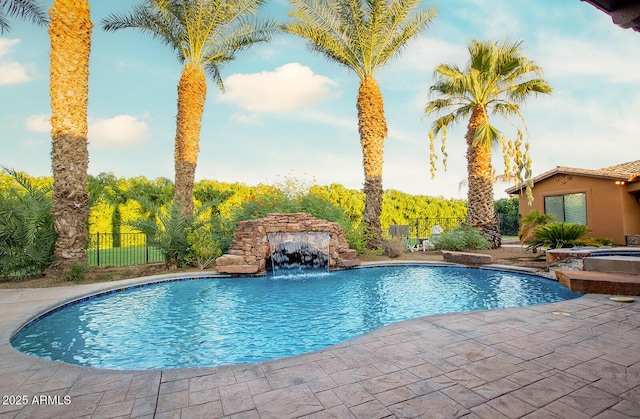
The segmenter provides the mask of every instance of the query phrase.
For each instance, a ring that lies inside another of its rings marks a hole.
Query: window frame
[[[589,218],[588,203],[587,199],[588,195],[587,191],[574,191],[576,192],[554,193],[543,196],[543,209],[545,214],[549,214],[556,215],[555,211],[554,213],[549,213],[547,209],[548,207],[547,198],[556,198],[561,197],[562,209],[562,214],[563,220],[557,220],[559,221],[566,222],[567,215],[566,204],[566,197],[573,195],[583,195],[584,221],[584,225],[589,227]]]

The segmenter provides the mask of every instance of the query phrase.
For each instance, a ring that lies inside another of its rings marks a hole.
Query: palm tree
[[[383,66],[392,58],[398,56],[409,40],[423,31],[436,15],[434,9],[417,11],[420,0],[290,0],[294,10],[290,12],[291,20],[286,26],[286,30],[309,41],[313,50],[342,65],[356,73],[360,80],[357,104],[359,132],[363,156],[365,205],[364,220],[374,238],[370,246],[380,245],[381,235],[380,218],[382,203],[382,193],[383,143],[388,134],[382,95],[374,74],[377,69]]]
[[[87,118],[89,65],[92,24],[90,17],[89,3],[85,0],[55,0],[49,11],[50,20],[49,31],[51,44],[50,57],[50,85],[51,107],[53,187],[53,205],[52,209],[57,237],[54,253],[56,260],[52,269],[64,271],[75,264],[86,264],[87,260],[85,246],[88,238],[87,223],[89,212],[89,196],[87,188],[88,152],[87,133],[88,129]]]
[[[434,120],[430,134],[432,151],[434,137],[442,131],[443,151],[447,127],[464,119],[468,119],[467,131],[465,137],[467,145],[468,203],[468,222],[481,230],[490,241],[492,248],[498,248],[502,242],[493,202],[493,171],[491,163],[491,145],[495,142],[501,143],[507,167],[511,157],[516,160],[516,173],[521,173],[526,168],[526,177],[530,178],[530,160],[527,140],[524,155],[521,151],[523,132],[518,128],[518,140],[507,143],[501,133],[489,120],[489,113],[498,115],[517,126],[509,117],[516,116],[524,126],[524,120],[519,106],[531,96],[540,93],[550,94],[551,88],[543,77],[541,68],[521,54],[521,42],[514,42],[507,39],[499,43],[472,41],[468,47],[470,58],[464,70],[454,65],[442,64],[436,67],[434,74],[435,81],[430,91],[440,96],[426,104],[425,115],[447,113]],[[506,167],[507,174],[512,170]]]
[[[136,28],[157,38],[177,52],[179,60],[184,64],[178,86],[178,106],[175,143],[175,188],[174,197],[175,205],[182,207],[186,217],[193,212],[193,192],[202,120],[207,88],[205,71],[207,71],[220,88],[224,91],[220,69],[221,65],[235,58],[235,53],[259,42],[267,41],[270,34],[278,30],[276,22],[256,20],[255,15],[266,0],[147,0],[141,5],[137,6],[127,15],[113,14],[102,20],[103,27],[107,32],[127,28]]]
[[[33,22],[40,25],[46,25],[47,21],[46,14],[34,0],[0,0],[0,34],[7,32],[11,29],[7,17],[19,17],[23,19],[29,19]]]

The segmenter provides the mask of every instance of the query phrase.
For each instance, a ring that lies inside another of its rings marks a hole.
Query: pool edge
[[[386,325],[374,330],[329,347],[316,350],[311,352],[273,360],[228,365],[163,369],[123,370],[91,367],[41,358],[21,352],[12,345],[12,339],[21,330],[35,320],[67,305],[100,295],[127,289],[131,287],[151,285],[166,282],[189,279],[212,278],[233,278],[233,275],[222,274],[213,271],[201,271],[172,273],[131,278],[116,281],[74,286],[43,288],[32,288],[24,290],[71,290],[78,291],[42,305],[29,314],[24,314],[20,320],[16,320],[9,328],[5,328],[0,334],[0,348],[6,347],[15,353],[33,360],[101,372],[135,372],[195,370],[232,367],[238,365],[255,365],[312,354],[370,334],[392,325]],[[432,261],[392,261],[374,262],[370,261],[349,269],[362,269],[391,266],[423,266],[446,267],[459,267],[513,272],[521,274],[527,274],[549,280],[554,279],[540,274],[540,271],[529,268],[514,267],[506,265],[485,265],[476,267],[448,262]],[[404,320],[392,324],[397,324],[423,318],[444,315],[454,315],[459,313],[445,313],[425,316]],[[557,304],[556,302],[537,305]]]

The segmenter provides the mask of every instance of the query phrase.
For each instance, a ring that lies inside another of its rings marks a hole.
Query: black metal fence
[[[466,217],[451,217],[447,218],[435,218],[415,219],[404,225],[391,225],[386,233],[389,237],[398,237],[418,240],[419,239],[430,238],[432,234],[447,233],[466,222]],[[496,214],[499,223],[501,235],[506,236],[517,236],[520,226],[520,216],[516,215]]]
[[[90,235],[90,241],[87,249],[87,253],[90,266],[125,266],[149,263],[164,262],[164,256],[160,248],[149,241],[145,233],[96,233]],[[405,225],[392,225],[384,235],[388,237],[396,237],[408,239],[415,244],[419,239],[430,238],[434,232],[446,233],[451,231],[466,221],[464,217],[451,217],[449,218],[435,218],[415,219]],[[519,229],[520,219],[519,215],[511,215],[497,214],[500,225],[501,235],[506,236],[516,236]]]
[[[116,234],[108,233],[96,233],[90,235],[89,244],[87,248],[87,254],[90,266],[125,266],[157,262],[164,262],[164,257],[160,249],[149,241],[145,233],[120,233]]]

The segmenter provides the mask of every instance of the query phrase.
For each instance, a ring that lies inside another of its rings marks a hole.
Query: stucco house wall
[[[507,193],[519,196],[519,206],[521,217],[533,210],[538,210],[545,213],[545,197],[581,193],[585,193],[588,236],[593,237],[604,237],[612,239],[615,245],[626,245],[626,235],[640,235],[640,178],[634,173],[617,172],[611,169],[621,167],[626,170],[632,172],[640,165],[640,161],[595,170],[558,167],[535,178],[532,190],[534,199],[533,204],[529,205],[521,187],[514,187],[507,189]]]

